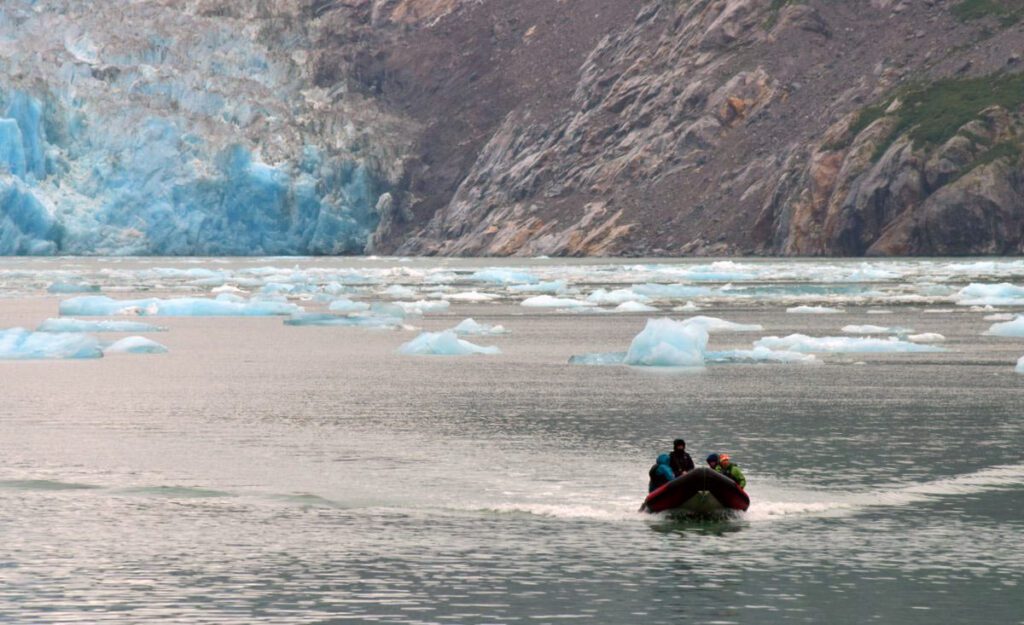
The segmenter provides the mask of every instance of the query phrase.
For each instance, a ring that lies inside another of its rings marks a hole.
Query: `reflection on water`
[[[643,325],[644,316],[537,313],[505,301],[497,304],[453,304],[448,313],[414,321],[427,331],[446,328],[469,316],[510,329],[494,340],[504,355],[485,358],[406,358],[395,352],[411,333],[347,328],[293,328],[276,319],[160,319],[169,354],[75,362],[0,362],[0,498],[0,621],[19,623],[184,622],[207,623],[682,623],[930,623],[1021,622],[1024,573],[1024,428],[1019,409],[1024,380],[1007,365],[1024,353],[1024,342],[982,336],[987,311],[928,312],[940,304],[893,305],[885,324],[944,333],[950,352],[938,355],[865,355],[826,357],[826,366],[717,366],[697,375],[652,375],[622,367],[576,367],[566,364],[571,354],[621,350]],[[681,434],[695,455],[728,450],[748,476],[752,505],[747,514],[715,520],[639,514],[651,460]],[[736,306],[710,303],[701,313],[764,326],[764,334],[834,335],[842,325],[878,322],[863,305],[840,315],[793,315],[768,300]],[[76,259],[83,273],[125,286],[124,298],[167,287],[171,273],[102,273],[128,264]],[[34,324],[54,315],[58,297],[18,295],[0,301],[0,327]],[[761,333],[712,336],[715,350],[748,347]],[[46,288],[31,261],[3,279]],[[889,274],[921,276],[918,264],[894,263]],[[892,293],[916,290],[891,277],[887,287]],[[950,263],[933,261],[948,277],[958,275]],[[803,263],[794,272],[807,279],[816,266]],[[816,289],[847,298],[854,289]],[[835,264],[838,275],[864,270]]]

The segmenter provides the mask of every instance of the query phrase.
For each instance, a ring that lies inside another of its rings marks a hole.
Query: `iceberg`
[[[589,307],[597,306],[597,304],[587,301],[568,298],[559,298],[548,295],[541,295],[529,298],[521,302],[521,306],[527,307],[556,308],[566,308]]]
[[[484,282],[504,285],[515,284],[535,284],[540,280],[532,274],[524,271],[509,269],[490,268],[477,271],[470,275],[469,279],[473,281]]]
[[[414,289],[401,285],[394,284],[388,287],[382,292],[382,295],[397,299],[416,297],[417,293]]]
[[[712,295],[712,290],[707,287],[682,285],[683,284],[668,284],[646,283],[647,284],[634,285],[631,290],[638,294],[654,299],[686,299],[694,297]]]
[[[791,351],[782,351],[772,350],[762,346],[749,350],[734,350],[710,352],[706,353],[706,361],[712,364],[727,363],[731,364],[754,363],[801,364],[824,364],[815,355]]]
[[[500,349],[493,346],[479,346],[458,338],[455,332],[449,330],[440,332],[423,332],[416,338],[400,346],[399,353],[407,355],[462,355],[477,354],[494,355],[500,353]]]
[[[983,317],[983,320],[988,321],[996,322],[1007,321],[1012,321],[1017,318],[1017,315],[1012,313],[995,313]]]
[[[1024,356],[1022,356],[1017,362],[1015,369],[1016,373],[1020,374],[1024,374]]]
[[[565,280],[554,280],[552,281],[545,281],[534,284],[516,284],[508,286],[508,291],[515,293],[544,293],[555,294],[565,292],[568,288],[568,282]]]
[[[464,336],[493,336],[506,334],[507,332],[504,327],[500,325],[480,324],[470,317],[461,322],[452,329],[457,335]]]
[[[947,339],[944,335],[937,333],[922,333],[918,334],[913,334],[906,337],[909,341],[916,343],[928,343],[943,342]]]
[[[74,333],[58,334],[39,332],[31,332],[22,328],[0,330],[0,359],[76,359],[99,358],[103,355],[99,340],[91,335]]]
[[[413,302],[394,302],[398,306],[407,314],[414,315],[420,315],[436,313],[444,313],[450,308],[450,302],[443,300],[420,300]]]
[[[397,329],[404,327],[404,319],[400,316],[381,315],[373,314],[336,315],[321,313],[296,313],[284,321],[285,326],[324,326],[355,327],[379,329]]]
[[[988,284],[972,283],[958,291],[954,297],[957,304],[963,306],[1020,306],[1024,305],[1024,287],[1016,286],[1010,283]]]
[[[588,302],[601,305],[616,304],[621,304],[629,302],[647,302],[650,298],[644,295],[637,293],[630,289],[618,289],[611,291],[604,289],[598,289],[589,294],[586,298]]]
[[[701,308],[691,301],[689,301],[684,305],[676,306],[672,308],[673,311],[680,312],[689,312],[701,310],[699,309]]]
[[[444,296],[445,299],[463,302],[487,302],[501,298],[498,295],[483,293],[476,291],[470,291],[468,292],[461,292]]]
[[[840,331],[850,334],[887,334],[904,335],[913,332],[913,328],[893,327],[888,327],[866,324],[868,325],[846,325]]]
[[[331,312],[342,313],[356,313],[366,311],[370,309],[370,305],[363,302],[357,302],[344,298],[343,298],[332,301],[328,308]]]
[[[734,332],[759,332],[764,330],[763,326],[759,324],[744,324],[732,322],[723,319],[701,315],[689,318],[681,322],[687,325],[700,327],[709,333]]]
[[[627,301],[618,305],[614,310],[617,312],[656,312],[658,308],[636,301]]]
[[[1000,323],[996,323],[991,326],[989,330],[984,333],[984,335],[1006,337],[1024,337],[1024,316],[1017,316],[1014,320]]]
[[[219,295],[214,299],[188,297],[184,298],[165,299],[153,298],[133,300],[118,300],[103,296],[86,296],[69,299],[60,303],[59,309],[60,315],[73,316],[103,316],[126,315],[153,316],[267,316],[286,315],[302,312],[302,307],[286,302],[254,298],[248,300],[226,293]]]
[[[124,353],[139,354],[150,354],[165,353],[169,351],[167,347],[144,337],[138,336],[131,336],[120,340],[107,347],[103,351],[104,354],[120,354]]]
[[[45,321],[37,327],[36,332],[61,333],[120,333],[159,332],[166,331],[166,328],[140,322],[120,321],[97,321],[68,318],[52,318]]]
[[[569,364],[592,366],[601,366],[620,365],[624,364],[626,357],[626,352],[611,352],[607,353],[594,353],[570,356]]]
[[[692,325],[666,318],[648,320],[646,327],[633,340],[626,354],[624,364],[638,366],[675,367],[703,367],[708,335],[703,327]]]
[[[786,309],[786,313],[801,314],[835,314],[844,313],[844,310],[831,307],[821,306],[814,306],[800,305],[802,306],[791,307]]]
[[[812,337],[801,334],[793,334],[786,337],[777,337],[773,336],[762,338],[754,343],[754,348],[763,347],[774,350],[804,352],[855,353],[887,353],[910,352],[941,352],[947,350],[930,345],[918,344],[891,337],[885,339],[856,337]]]

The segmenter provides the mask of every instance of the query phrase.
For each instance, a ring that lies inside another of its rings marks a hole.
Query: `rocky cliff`
[[[358,253],[536,255],[783,255],[1024,254],[1024,7],[1014,0],[261,0],[241,3],[222,0],[98,0],[10,0],[0,12],[0,253]]]

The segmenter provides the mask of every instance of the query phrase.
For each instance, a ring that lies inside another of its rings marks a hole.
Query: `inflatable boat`
[[[750,501],[748,495],[730,478],[709,468],[701,467],[687,473],[662,486],[649,494],[640,510],[653,513],[667,511],[701,515],[715,515],[730,511],[744,511],[748,509]]]

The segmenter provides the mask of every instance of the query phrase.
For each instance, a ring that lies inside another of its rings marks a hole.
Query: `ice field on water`
[[[0,258],[0,495],[0,622],[381,623],[1024,623],[1024,425],[1024,329],[1024,260],[823,261],[487,260],[273,258]],[[747,474],[753,506],[744,516],[719,522],[688,522],[637,514],[653,458],[681,434],[695,457],[727,450]]]

